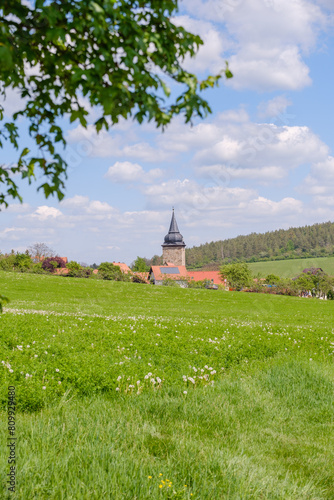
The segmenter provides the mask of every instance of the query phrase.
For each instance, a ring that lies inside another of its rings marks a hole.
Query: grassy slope
[[[201,499],[227,498],[234,499],[330,499],[334,497],[334,372],[331,354],[333,303],[295,298],[203,290],[185,290],[129,284],[0,273],[1,292],[11,298],[10,308],[64,312],[81,312],[82,322],[79,317],[6,313],[0,320],[2,357],[10,359],[16,371],[19,363],[37,378],[39,368],[58,366],[64,371],[63,386],[68,390],[76,385],[69,368],[79,360],[83,370],[87,367],[84,380],[99,378],[101,355],[106,355],[107,366],[115,379],[124,367],[112,368],[121,357],[114,348],[116,344],[126,346],[132,359],[126,366],[129,374],[132,368],[140,378],[148,369],[161,372],[166,380],[161,391],[144,391],[138,396],[103,392],[82,396],[79,389],[57,396],[54,404],[32,414],[19,414],[17,420],[19,442],[18,499],[156,499],[160,498]],[[227,369],[217,375],[215,387],[187,387],[187,394],[183,395],[182,374],[193,374],[188,365],[202,367],[206,362],[217,369],[223,364]],[[42,357],[43,346],[40,351],[37,366],[30,355],[12,350],[16,343],[32,343],[32,339],[48,344],[49,354],[56,352],[56,358]],[[113,316],[112,333],[105,318],[95,318],[94,314]],[[132,358],[135,347],[142,354],[140,364]],[[6,457],[2,448],[0,469],[4,470]],[[90,346],[92,342],[101,349],[95,354]],[[1,440],[5,443],[6,429],[2,428]],[[34,399],[40,398],[37,384]],[[220,339],[220,344],[211,344],[214,338]],[[166,478],[174,483],[169,489]],[[141,372],[141,361],[147,370]],[[20,388],[19,374],[16,385]]]
[[[326,257],[320,258],[299,259],[276,261],[260,262],[250,263],[249,266],[254,274],[260,273],[264,277],[270,274],[275,274],[281,277],[294,277],[301,273],[305,268],[316,267],[321,267],[328,275],[334,276],[334,257]]]

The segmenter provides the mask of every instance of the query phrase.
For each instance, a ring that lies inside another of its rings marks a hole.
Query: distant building
[[[227,282],[221,276],[219,271],[189,271],[188,269],[188,275],[191,281],[202,281],[207,280],[214,284],[224,284]]]
[[[120,262],[113,262],[113,265],[116,266],[120,267],[120,270],[124,273],[132,273],[132,272],[128,265],[124,263]]]
[[[186,245],[184,242],[183,237],[180,233],[178,227],[175,216],[173,207],[172,217],[168,234],[164,237],[164,243],[162,244],[163,252],[163,264],[172,263],[176,266],[186,266],[185,257],[185,249]]]
[[[321,269],[323,268],[316,268],[313,267],[309,268],[305,268],[303,271],[303,273],[307,274],[318,275],[316,274],[321,273],[325,272]]]
[[[176,266],[175,264],[169,263],[167,265],[159,266],[153,266],[150,268],[149,277],[151,282],[156,285],[162,285],[164,280],[169,279],[174,281],[181,286],[186,287],[187,285],[188,274],[185,266],[179,265],[181,266]]]

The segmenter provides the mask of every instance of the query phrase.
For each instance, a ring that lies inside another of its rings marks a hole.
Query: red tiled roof
[[[136,276],[138,276],[146,282],[149,283],[149,273],[147,272],[134,272],[133,274]]]
[[[68,274],[69,270],[70,269],[64,268],[57,268],[53,271],[57,274]]]
[[[188,274],[187,270],[185,266],[178,266],[171,264],[167,265],[159,266],[152,266],[150,270],[150,275],[153,273],[155,280],[161,281],[167,278],[176,280],[182,278],[187,278]],[[167,268],[170,267],[177,268],[180,272],[176,274],[165,273],[161,273],[160,267],[161,268]]]
[[[214,284],[222,284],[225,282],[224,281],[221,277],[219,272],[217,271],[188,271],[188,275],[192,281],[201,281],[206,280],[213,281]]]
[[[131,269],[129,268],[127,264],[118,262],[113,262],[113,265],[118,266],[119,266],[122,272],[125,273],[132,273]]]

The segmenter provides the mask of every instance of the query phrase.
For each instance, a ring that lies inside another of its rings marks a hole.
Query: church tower
[[[174,213],[174,209],[173,207],[172,217],[168,234],[164,237],[164,243],[162,244],[163,252],[163,264],[170,263],[174,264],[176,266],[185,266],[185,249],[186,245],[183,240],[183,236],[180,234]]]

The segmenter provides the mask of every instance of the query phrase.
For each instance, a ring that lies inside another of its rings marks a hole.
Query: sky
[[[46,243],[60,256],[89,264],[110,261],[131,263],[139,256],[148,258],[162,254],[161,245],[168,230],[173,206],[179,227],[187,247],[246,234],[306,225],[334,220],[334,101],[333,97],[334,77],[333,59],[334,45],[334,0],[183,0],[174,21],[202,37],[204,44],[194,58],[185,60],[185,67],[202,78],[221,72],[227,59],[235,78],[222,80],[218,88],[208,90],[203,95],[212,108],[212,114],[203,120],[196,120],[192,126],[177,117],[163,133],[151,124],[136,125],[132,120],[122,121],[107,132],[96,135],[93,124],[98,112],[90,108],[88,129],[84,129],[76,123],[64,123],[68,145],[65,154],[69,167],[65,198],[60,203],[54,198],[45,199],[35,184],[19,183],[24,202],[10,201],[9,207],[0,212],[0,252],[22,251],[36,242]],[[23,106],[20,97],[10,91],[4,104],[6,117]],[[6,149],[1,152],[1,163],[16,163],[16,153]],[[27,124],[21,121],[20,130],[27,143]]]

